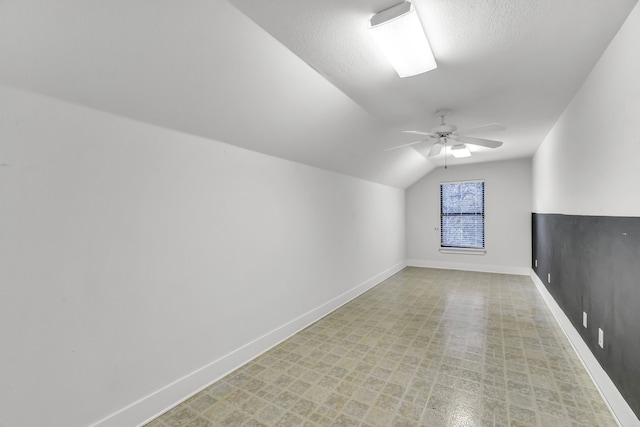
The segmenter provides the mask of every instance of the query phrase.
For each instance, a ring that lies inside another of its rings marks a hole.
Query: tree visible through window
[[[467,182],[442,183],[440,188],[441,212],[441,248],[461,248],[484,249],[485,245],[484,238],[484,181],[469,181]]]

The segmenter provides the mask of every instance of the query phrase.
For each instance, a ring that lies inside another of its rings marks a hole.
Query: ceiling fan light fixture
[[[457,158],[461,158],[470,157],[471,153],[468,147],[464,144],[459,144],[450,147],[450,151],[453,156]]]
[[[380,12],[376,14],[370,19],[369,32],[385,54],[398,75],[402,78],[416,75],[438,68],[425,33],[413,4],[408,0]]]

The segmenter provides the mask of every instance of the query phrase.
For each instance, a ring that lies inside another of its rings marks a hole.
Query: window
[[[455,249],[480,250],[484,253],[485,244],[484,239],[484,181],[468,181],[464,182],[442,183],[440,187],[441,223],[441,249]]]

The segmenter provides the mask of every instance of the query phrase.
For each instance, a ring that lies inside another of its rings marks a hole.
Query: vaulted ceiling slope
[[[0,84],[38,93],[156,125],[217,140],[283,158],[393,186],[405,188],[442,163],[442,158],[427,159],[411,148],[387,151],[383,148],[412,141],[412,136],[399,133],[403,129],[428,130],[439,122],[432,114],[441,107],[453,110],[447,121],[463,128],[497,121],[508,127],[503,133],[483,136],[505,141],[500,149],[475,152],[471,158],[455,162],[474,162],[531,156],[638,0],[519,0],[414,0],[439,66],[429,73],[400,80],[367,34],[367,22],[372,14],[398,2],[393,0],[191,0],[87,1],[75,0],[0,0]]]

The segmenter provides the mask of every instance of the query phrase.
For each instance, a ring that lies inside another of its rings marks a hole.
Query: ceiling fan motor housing
[[[448,135],[452,133],[457,130],[457,127],[453,125],[443,124],[440,125],[435,127],[431,130],[431,132],[442,135]]]

